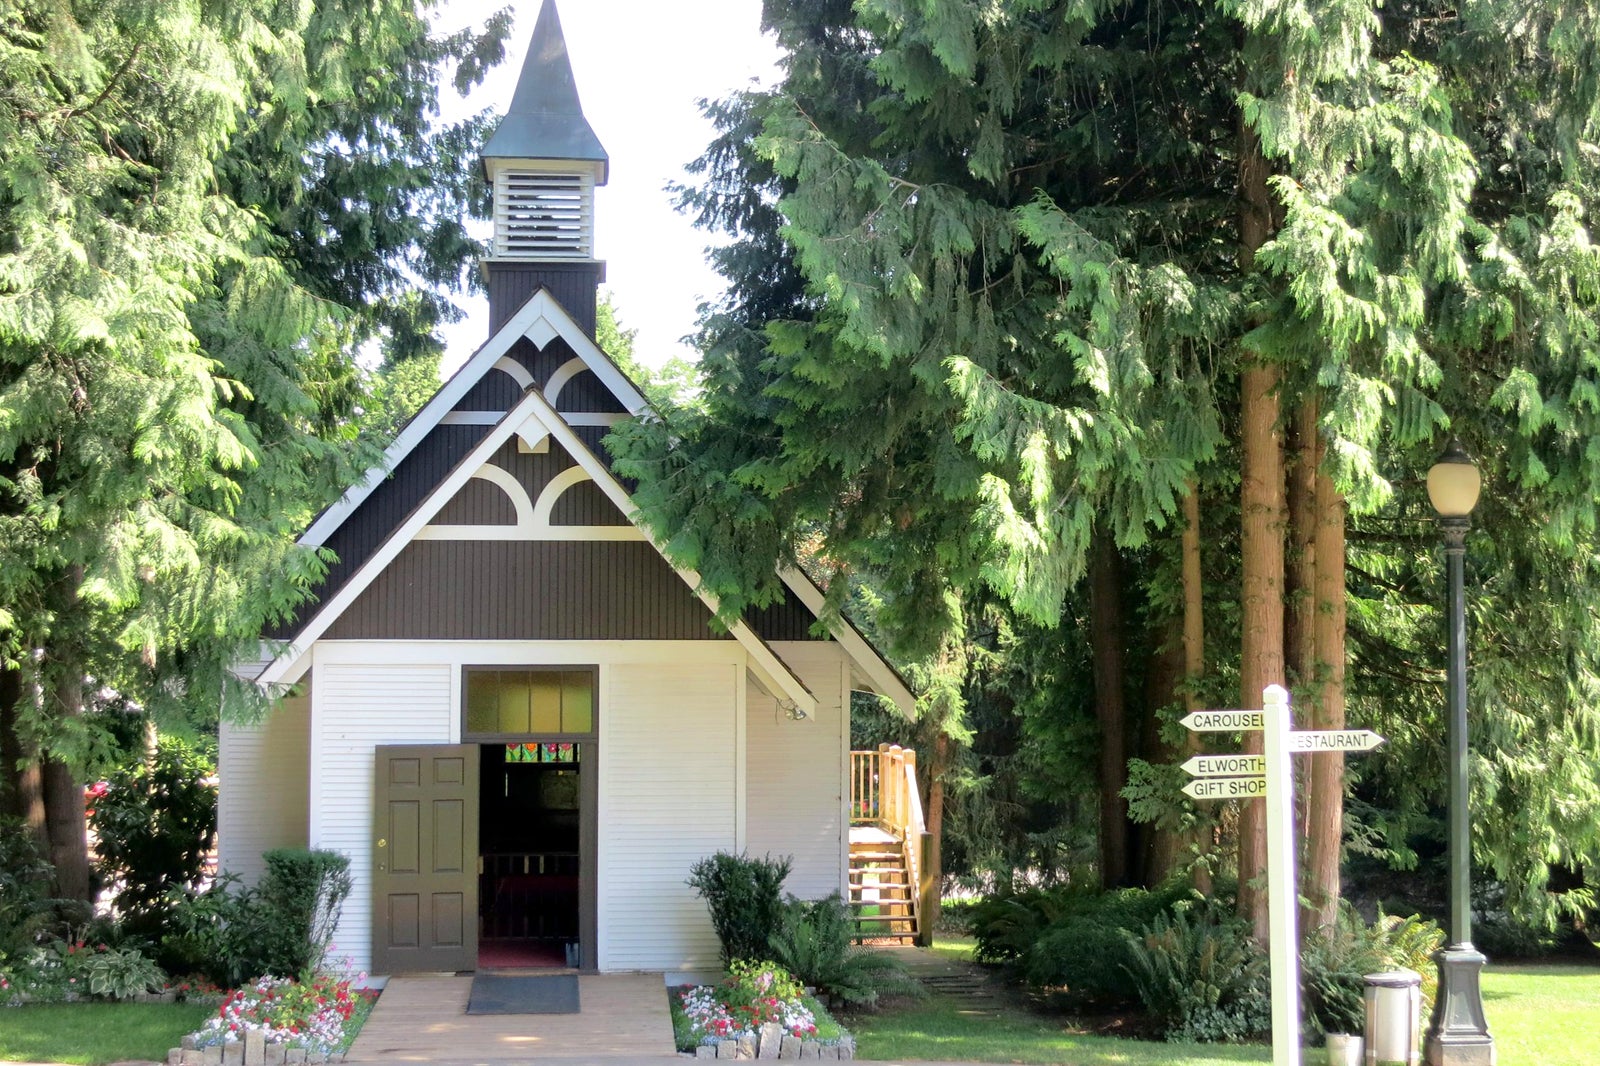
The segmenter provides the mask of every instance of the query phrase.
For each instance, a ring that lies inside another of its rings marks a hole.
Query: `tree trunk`
[[[1242,583],[1241,606],[1241,707],[1260,708],[1264,687],[1284,683],[1284,551],[1283,534],[1284,482],[1278,389],[1281,377],[1278,367],[1247,357],[1241,377],[1241,522]],[[1267,181],[1270,171],[1258,138],[1241,116],[1239,120],[1240,268],[1245,275],[1253,271],[1255,253],[1271,235],[1275,213]],[[1244,801],[1239,817],[1239,908],[1258,940],[1265,943],[1269,929],[1266,896],[1262,885],[1266,862],[1265,817],[1262,802]],[[1262,752],[1260,732],[1245,732],[1245,752]]]
[[[1155,639],[1156,646],[1147,663],[1144,702],[1146,710],[1139,728],[1139,757],[1152,764],[1181,763],[1186,756],[1181,755],[1162,739],[1162,719],[1155,711],[1175,703],[1183,686],[1185,664],[1181,615],[1166,619]],[[1140,843],[1136,851],[1137,868],[1129,872],[1133,883],[1150,888],[1163,883],[1176,868],[1188,838],[1173,826],[1157,821],[1133,826]]]
[[[1319,474],[1317,481],[1315,649],[1319,675],[1316,728],[1341,730],[1345,725],[1345,649],[1346,631],[1345,567],[1345,501],[1330,478]],[[1344,754],[1337,752],[1311,754],[1306,823],[1307,854],[1303,893],[1307,903],[1302,925],[1309,932],[1332,926],[1336,919],[1341,891],[1340,869],[1344,791]],[[1323,450],[1318,446],[1319,467]]]
[[[20,671],[0,667],[0,811],[21,820],[43,854],[47,854],[49,845],[40,764],[34,747],[21,733],[19,702],[24,691]]]
[[[1126,711],[1123,687],[1123,637],[1120,570],[1117,549],[1108,530],[1095,529],[1090,564],[1090,605],[1093,676],[1097,722],[1100,730],[1099,770],[1099,834],[1100,878],[1103,889],[1125,887],[1129,882],[1127,803],[1121,794],[1127,779]]]
[[[1286,568],[1288,610],[1285,619],[1285,648],[1292,681],[1300,694],[1307,694],[1313,688],[1316,676],[1315,609],[1317,492],[1316,488],[1319,459],[1318,406],[1314,393],[1308,393],[1297,406],[1290,435],[1287,477],[1288,549]]]
[[[928,853],[928,875],[932,878],[935,889],[932,895],[931,913],[921,914],[917,917],[923,928],[937,929],[941,907],[942,893],[938,887],[942,882],[942,830],[944,807],[944,776],[948,772],[952,759],[953,743],[941,728],[935,732],[929,765],[924,770],[928,781],[924,821],[931,838]],[[919,841],[907,841],[909,847],[920,847]],[[917,893],[917,887],[913,885],[912,894]]]
[[[1191,476],[1183,503],[1185,524],[1181,544],[1181,563],[1183,602],[1184,707],[1187,713],[1202,709],[1199,688],[1205,667],[1204,634],[1204,597],[1201,549],[1200,507],[1198,479]],[[1191,868],[1193,887],[1200,893],[1209,894],[1212,888],[1212,871],[1208,861],[1196,861]],[[1203,826],[1194,832],[1188,843],[1195,859],[1207,857],[1213,843],[1210,830]],[[1185,757],[1201,753],[1200,734],[1186,732]]]
[[[42,775],[45,811],[50,843],[50,859],[55,869],[57,897],[92,902],[88,856],[87,831],[83,785],[72,767],[55,757],[46,757]],[[73,663],[63,663],[51,684],[56,712],[64,722],[81,716],[83,704],[83,685],[81,673]]]

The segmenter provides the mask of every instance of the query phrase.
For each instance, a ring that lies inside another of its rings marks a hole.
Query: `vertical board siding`
[[[346,969],[367,970],[371,963],[372,901],[371,837],[374,817],[374,748],[379,744],[447,744],[452,742],[454,669],[447,665],[414,666],[325,664],[317,668],[312,700],[311,846],[348,854],[353,886],[335,935],[334,959],[350,958]]]
[[[410,543],[328,629],[326,639],[641,640],[725,640],[731,637],[710,627],[710,613],[653,547],[645,542],[521,541],[423,541]]]
[[[793,592],[785,590],[783,600],[764,607],[747,609],[744,617],[751,629],[764,640],[771,642],[780,641],[822,641],[830,638],[814,636],[811,628],[816,621],[815,615],[805,606]]]
[[[599,879],[599,963],[602,970],[702,970],[719,968],[720,947],[704,903],[684,882],[693,863],[720,850],[736,848],[734,735],[739,665],[696,666],[620,665],[604,670],[605,699],[601,710],[601,787]]]
[[[774,700],[752,687],[748,697],[746,813],[746,846],[751,855],[792,856],[793,866],[784,888],[803,899],[817,899],[842,889],[845,830],[843,817],[845,776],[841,764],[842,738],[848,736],[848,695],[844,688],[845,655],[837,642],[775,643],[774,650],[818,698],[816,720],[792,722],[779,711]]]
[[[477,412],[488,411],[505,412],[522,399],[524,392],[522,386],[509,374],[497,368],[492,368],[456,402],[452,410]]]
[[[435,525],[501,525],[514,526],[516,522],[515,504],[501,487],[484,479],[471,478],[429,523]]]
[[[303,695],[279,701],[258,724],[242,725],[224,720],[219,727],[218,754],[218,857],[220,870],[239,875],[246,885],[255,885],[265,869],[261,853],[276,847],[306,846],[308,839],[310,721],[310,696]]]
[[[491,337],[540,289],[545,287],[585,333],[593,337],[596,322],[597,286],[605,280],[605,264],[601,262],[538,262],[490,259],[483,264],[488,295]]]
[[[582,481],[567,489],[556,499],[550,515],[550,523],[554,526],[611,526],[626,527],[632,525],[599,486],[592,481]]]
[[[621,403],[614,397],[609,388],[590,370],[584,370],[567,381],[558,395],[556,406],[558,411],[564,414],[573,413],[626,413]]]

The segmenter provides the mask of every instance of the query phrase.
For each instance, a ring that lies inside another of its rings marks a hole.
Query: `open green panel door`
[[[385,974],[476,969],[477,954],[478,748],[472,745],[432,745],[428,746],[379,746],[375,753],[375,822],[373,842],[373,971]]]

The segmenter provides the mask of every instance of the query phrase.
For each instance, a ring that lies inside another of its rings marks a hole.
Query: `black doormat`
[[[578,975],[562,974],[527,976],[505,976],[480,974],[474,976],[470,990],[467,1015],[541,1014],[561,1014],[580,1013]]]

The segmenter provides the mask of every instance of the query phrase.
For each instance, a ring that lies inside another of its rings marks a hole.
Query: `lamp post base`
[[[1488,1031],[1480,990],[1480,972],[1487,959],[1469,943],[1457,943],[1439,951],[1434,957],[1439,969],[1439,984],[1425,1043],[1427,1066],[1496,1066],[1494,1041]]]

